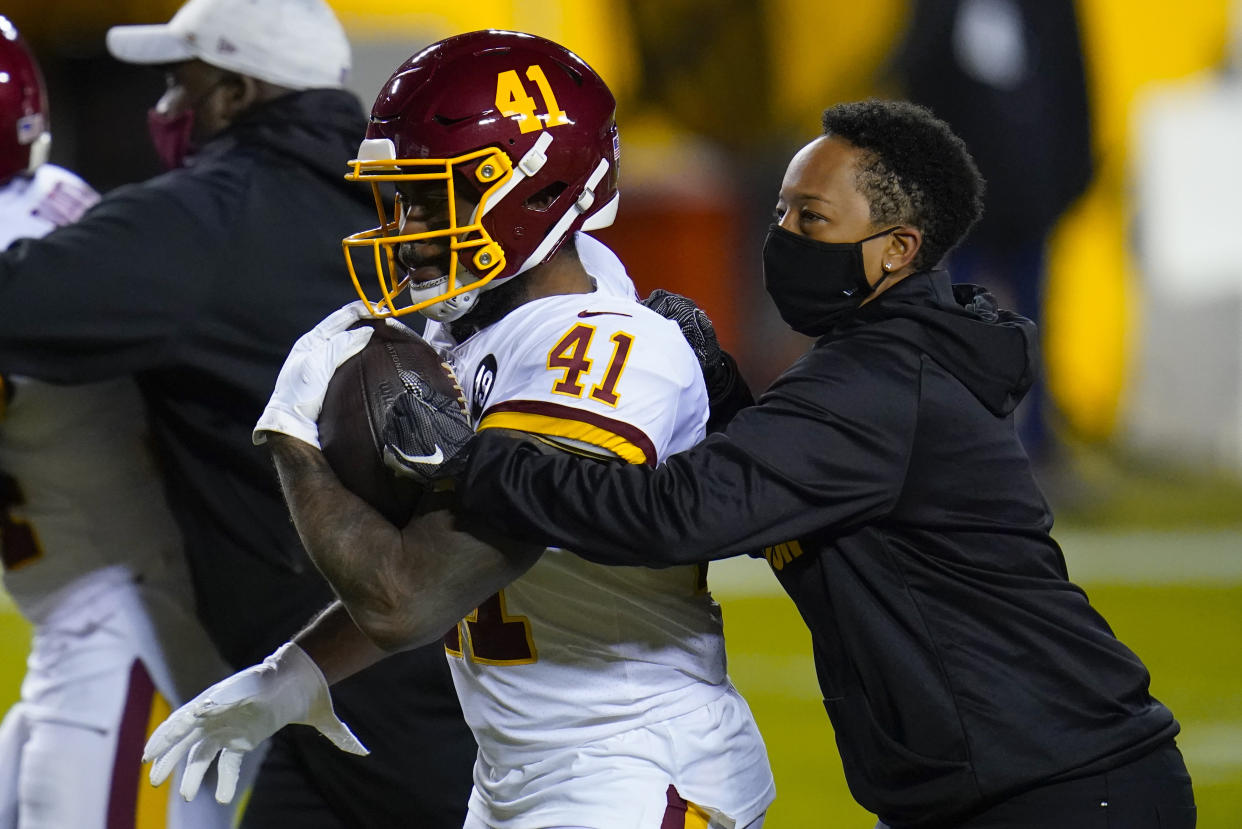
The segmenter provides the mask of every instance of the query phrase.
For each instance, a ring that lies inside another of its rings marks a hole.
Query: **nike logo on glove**
[[[577,315],[580,318],[587,318],[602,315],[614,315],[626,317],[632,317],[632,315],[627,313],[608,311],[584,311],[580,311]]]
[[[403,460],[409,463],[432,465],[439,464],[444,461],[444,456],[440,447],[436,446],[436,451],[431,455],[413,456],[405,453],[398,448],[390,446],[393,452]]]

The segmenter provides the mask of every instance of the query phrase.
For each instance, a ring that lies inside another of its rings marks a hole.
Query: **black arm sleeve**
[[[58,383],[89,382],[127,374],[170,361],[169,353],[210,294],[213,278],[210,265],[221,257],[207,253],[215,244],[204,227],[175,199],[158,189],[131,186],[108,196],[74,224],[60,228],[40,239],[19,240],[0,255],[0,371]]]
[[[545,455],[525,442],[483,432],[471,444],[468,465],[457,486],[463,511],[521,540],[568,548],[595,562],[619,565],[664,566],[706,561],[749,552],[816,532],[874,519],[890,511],[900,493],[916,419],[916,382],[900,382],[907,392],[877,394],[857,383],[868,370],[857,364],[826,377],[784,377],[754,406],[741,411],[725,433],[711,436],[694,449],[672,456],[657,468],[604,463],[566,455]]]

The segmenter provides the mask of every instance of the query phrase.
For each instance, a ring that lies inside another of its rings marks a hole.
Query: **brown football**
[[[410,479],[399,477],[384,464],[382,434],[387,413],[405,387],[402,372],[416,372],[434,388],[458,400],[465,411],[467,405],[452,368],[413,330],[394,321],[365,320],[358,324],[372,326],[376,330],[364,349],[338,367],[327,388],[318,424],[322,448],[328,462],[346,487],[373,506],[393,524],[403,526],[409,521],[421,493],[419,485]]]

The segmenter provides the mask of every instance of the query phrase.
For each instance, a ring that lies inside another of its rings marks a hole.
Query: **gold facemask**
[[[514,173],[510,158],[500,149],[487,148],[449,159],[351,159],[345,178],[350,181],[366,181],[371,185],[379,220],[377,227],[348,236],[341,241],[352,282],[371,314],[377,317],[395,317],[420,310],[484,287],[506,268],[504,249],[492,239],[480,222],[493,201],[498,201]],[[416,233],[401,233],[401,198],[395,199],[390,219],[380,183],[405,181],[443,181],[448,195],[449,227]],[[421,289],[411,285],[396,257],[398,245],[409,242],[447,237],[450,247],[450,265],[445,281]],[[470,176],[486,187],[466,224],[458,224],[455,172]],[[356,251],[368,250],[381,293],[374,301],[364,288],[353,259]],[[473,173],[466,170],[472,163]]]

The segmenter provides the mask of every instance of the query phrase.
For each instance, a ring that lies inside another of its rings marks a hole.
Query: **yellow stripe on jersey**
[[[626,438],[608,430],[580,421],[526,412],[499,411],[486,415],[479,425],[478,430],[489,428],[507,428],[537,434],[576,440],[611,451],[619,457],[632,464],[648,464],[647,453],[639,446]]]
[[[139,782],[135,812],[135,829],[164,829],[168,824],[169,801],[172,794],[176,775],[171,775],[159,788],[148,785],[143,773]],[[152,698],[146,733],[148,738],[155,728],[171,714],[171,706],[157,691]]]

